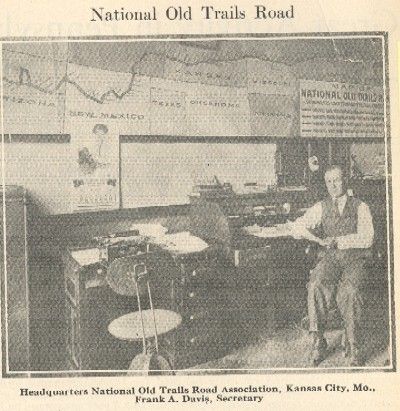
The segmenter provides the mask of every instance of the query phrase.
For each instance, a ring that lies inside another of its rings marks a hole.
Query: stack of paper
[[[91,249],[87,249],[75,250],[71,252],[71,255],[73,259],[79,263],[79,265],[84,266],[90,265],[99,262],[100,258],[99,253],[99,249],[97,248],[93,248]]]
[[[170,234],[165,236],[166,241],[165,246],[166,249],[172,252],[185,254],[186,253],[191,253],[200,252],[204,250],[208,247],[207,243],[201,239],[197,237],[192,235],[188,232],[179,232],[181,233]]]

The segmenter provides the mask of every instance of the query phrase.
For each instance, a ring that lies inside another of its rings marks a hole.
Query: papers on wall
[[[319,81],[300,80],[300,133],[302,137],[381,137],[385,137],[384,112],[384,96],[382,87],[343,83]]]
[[[190,64],[174,59],[158,59],[150,55],[133,70],[128,61],[125,67],[120,67],[121,62],[117,61],[115,71],[98,67],[98,56],[94,56],[93,67],[87,64],[80,64],[68,62],[68,52],[59,53],[60,45],[54,47],[50,44],[47,51],[41,49],[37,57],[25,49],[15,52],[6,48],[3,53],[4,127],[6,133],[25,134],[76,134],[87,121],[106,122],[122,135],[223,136],[252,136],[256,135],[291,136],[294,117],[295,76],[288,66],[252,58],[243,58],[236,60],[201,62]],[[141,74],[144,61],[153,62],[157,69],[144,72],[152,76]],[[76,62],[80,62],[79,51],[72,47]],[[94,47],[93,52],[99,54],[101,49]],[[185,54],[190,49],[184,47]]]
[[[149,134],[149,123],[150,119],[149,100],[150,81],[149,77],[141,76],[130,73],[122,73],[82,66],[74,64],[68,64],[68,81],[65,102],[65,131],[72,134],[77,132],[88,122],[106,123],[115,130],[118,135],[125,134]]]
[[[84,211],[107,210],[119,208],[119,200],[120,196],[119,191],[119,135],[113,130],[108,128],[108,124],[96,123],[92,121],[88,121],[81,125],[80,133],[72,134],[70,148],[73,173],[71,184],[71,211]]]
[[[3,118],[4,132],[12,134],[57,134],[62,133],[64,112],[65,83],[63,79],[65,72],[65,63],[47,58],[42,58],[22,53],[14,52],[3,49],[3,88],[2,92],[3,104]]]

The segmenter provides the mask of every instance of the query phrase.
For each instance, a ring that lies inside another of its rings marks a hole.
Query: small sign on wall
[[[91,211],[115,209],[119,208],[119,201],[120,197],[119,192],[119,135],[109,129],[107,124],[101,123],[96,123],[88,129],[84,129],[81,135],[71,135],[71,150],[72,160],[74,167],[74,176],[71,187],[71,212],[82,211]]]

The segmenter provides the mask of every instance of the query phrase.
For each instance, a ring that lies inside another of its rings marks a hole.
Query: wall
[[[230,182],[235,192],[242,192],[245,183],[256,183],[261,187],[265,188],[276,183],[275,168],[275,144],[236,142],[220,143],[217,138],[211,142],[164,142],[155,140],[151,142],[126,142],[121,144],[121,186],[122,204],[124,208],[140,207],[154,205],[188,204],[188,196],[192,191],[195,184],[212,182],[215,176],[222,182]]]
[[[36,204],[40,206],[42,213],[49,214],[58,214],[67,212],[68,208],[68,194],[70,190],[70,182],[72,178],[71,171],[71,165],[69,137],[59,138],[56,136],[48,136],[42,137],[36,136],[28,138],[20,138],[12,137],[11,141],[16,141],[4,144],[5,172],[5,180],[6,184],[15,185],[20,185],[28,189],[32,199]]]
[[[162,69],[158,76],[141,75],[126,66],[124,72],[72,63],[65,55],[65,60],[40,50],[41,55],[35,55],[17,46],[9,46],[3,50],[4,93],[4,129],[6,133],[33,134],[79,133],[81,125],[90,122],[104,122],[120,134],[131,135],[149,135],[160,134],[188,136],[209,136],[222,135],[243,136],[258,135],[291,136],[295,93],[295,75],[288,65],[246,57],[226,61],[192,64],[167,58],[162,61]]]
[[[11,137],[11,143],[5,145],[6,183],[25,185],[46,214],[62,214],[71,212],[69,193],[73,176],[70,142],[80,138],[83,126],[105,121],[118,134],[141,136],[140,143],[121,143],[121,194],[123,207],[130,207],[183,203],[190,189],[200,178],[219,174],[223,180],[230,180],[238,190],[248,178],[259,178],[262,185],[273,183],[275,178],[275,141],[267,138],[291,138],[299,136],[299,110],[298,85],[299,79],[360,83],[382,86],[382,62],[362,56],[352,61],[345,57],[346,46],[350,55],[354,52],[345,43],[326,41],[322,42],[301,40],[303,47],[296,48],[297,41],[286,41],[244,42],[226,41],[223,51],[217,56],[216,52],[194,47],[159,42],[150,49],[148,43],[123,48],[126,53],[118,53],[105,43],[37,44],[7,45],[3,55],[5,124],[5,132],[20,134],[68,134],[68,140],[56,144],[27,136]],[[228,136],[242,136],[240,150],[232,154],[233,145],[222,145],[215,151],[208,146],[210,139]],[[174,144],[145,146],[146,136],[170,136],[176,139]],[[244,138],[260,137],[264,144],[246,146]],[[264,48],[270,61],[257,55],[259,48]],[[285,52],[291,65],[281,62]],[[163,169],[154,163],[155,158],[164,163]],[[237,43],[245,50],[239,54]],[[250,153],[257,161],[249,162]],[[157,174],[160,169],[163,176],[161,181]],[[300,54],[293,57],[293,50]]]

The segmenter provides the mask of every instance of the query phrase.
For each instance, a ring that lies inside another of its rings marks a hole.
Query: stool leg
[[[157,328],[156,323],[155,312],[153,306],[151,291],[149,283],[149,281],[147,281],[147,286],[149,298],[150,306],[150,308],[152,312],[154,329],[155,343],[156,352],[158,353],[159,352],[158,341]]]
[[[138,308],[140,313],[142,330],[143,351],[144,354],[148,353],[147,352],[146,341],[145,332],[143,315],[141,307],[141,304],[140,295],[137,282],[135,280],[136,291],[138,302]]]

